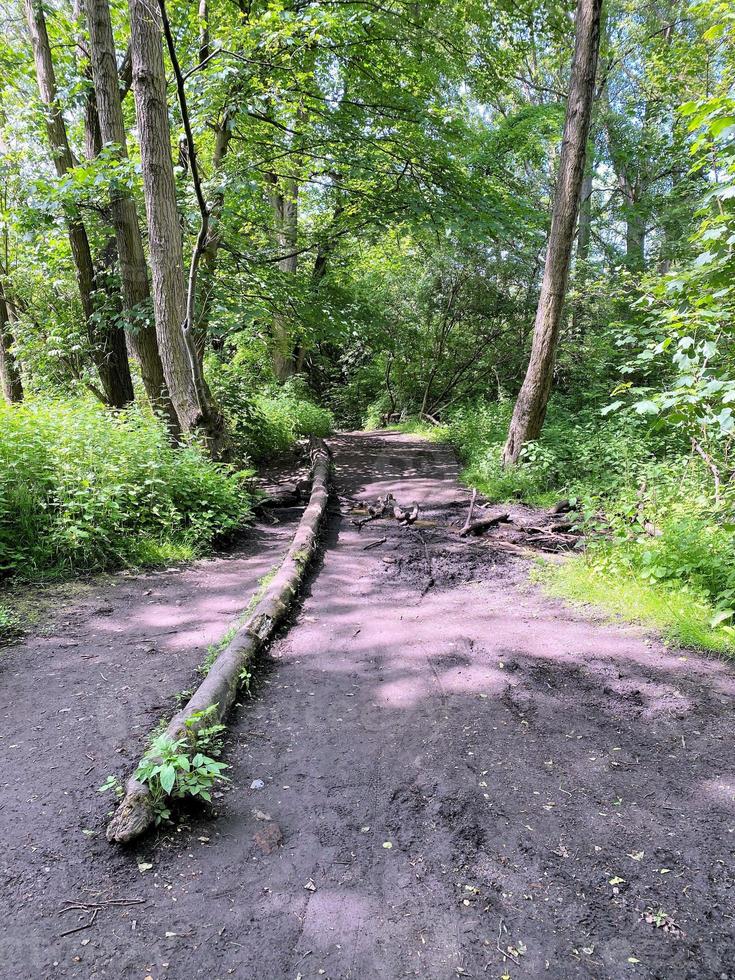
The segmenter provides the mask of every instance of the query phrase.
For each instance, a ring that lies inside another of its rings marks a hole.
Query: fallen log
[[[174,742],[197,729],[197,718],[206,726],[222,721],[234,704],[237,697],[241,673],[251,659],[273,635],[276,628],[289,611],[302,582],[307,567],[316,547],[319,527],[327,506],[330,468],[330,453],[323,441],[314,439],[311,448],[313,482],[309,501],[287,553],[274,577],[258,600],[251,614],[218,656],[205,678],[182,710],[177,713],[164,732]],[[154,822],[155,816],[147,786],[131,776],[126,785],[126,793],[108,826],[106,836],[110,842],[127,843],[144,833]]]
[[[511,523],[512,519],[509,513],[503,513],[493,517],[483,518],[472,523],[462,528],[460,532],[460,537],[475,536],[479,536],[502,523]]]
[[[298,504],[301,500],[301,496],[295,486],[284,486],[286,487],[265,488],[265,496],[255,502],[254,511],[279,508]]]
[[[259,510],[285,507],[300,503],[308,499],[311,487],[310,480],[303,479],[295,482],[289,482],[255,487],[263,496],[254,504],[254,510]]]

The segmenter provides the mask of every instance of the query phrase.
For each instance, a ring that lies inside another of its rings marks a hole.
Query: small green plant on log
[[[239,687],[249,695],[252,681],[252,672],[247,667],[243,667],[240,672],[238,677]]]
[[[223,724],[201,725],[208,715],[213,713],[212,709],[197,713],[187,720],[187,734],[183,737],[173,741],[165,732],[153,738],[135,773],[135,778],[148,787],[157,824],[170,819],[171,813],[169,804],[171,799],[197,798],[211,801],[211,793],[215,783],[228,780],[224,773],[227,765],[213,757],[220,755]],[[110,775],[99,791],[113,789],[119,797],[119,782],[116,777]]]

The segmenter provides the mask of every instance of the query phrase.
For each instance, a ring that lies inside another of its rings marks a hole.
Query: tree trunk
[[[283,256],[277,264],[280,271],[289,275],[295,274],[298,266],[298,258],[296,254],[298,222],[298,184],[294,178],[283,179],[282,186],[278,186],[278,179],[273,175],[272,180],[274,186],[270,196],[274,214],[275,240],[277,247]],[[292,338],[285,318],[280,312],[276,312],[273,323],[273,366],[275,375],[279,381],[285,381],[294,375],[296,366]]]
[[[0,280],[0,386],[5,400],[9,403],[21,402],[23,398],[23,386],[17,364],[12,352],[13,340],[11,325],[12,316],[6,298],[2,282]]]
[[[582,186],[577,233],[576,250],[576,262],[575,277],[578,295],[577,300],[572,309],[572,336],[579,339],[583,337],[584,330],[583,323],[584,318],[580,316],[583,306],[581,295],[587,276],[586,263],[588,258],[591,240],[592,214],[593,154],[588,154]]]
[[[626,265],[633,269],[643,269],[645,262],[645,243],[646,231],[645,222],[640,212],[640,205],[636,191],[627,179],[622,179],[621,183],[625,201],[626,233]]]
[[[165,74],[162,50],[161,16],[158,7],[149,0],[129,0],[134,91],[137,113],[146,209],[148,221],[154,305],[158,343],[166,382],[181,428],[185,431],[199,434],[204,440],[213,459],[220,459],[226,453],[227,437],[223,419],[199,370],[193,344],[187,344],[185,331],[187,302],[182,243],[171,149]]]
[[[133,390],[123,332],[113,325],[100,329],[94,323],[94,306],[95,274],[88,237],[83,223],[71,209],[65,209],[68,233],[85,321],[95,363],[102,384],[105,400],[111,407],[121,407],[133,400]],[[46,108],[46,127],[57,175],[63,176],[74,168],[75,162],[69,144],[65,125],[59,103],[50,45],[42,6],[38,0],[24,0],[25,12],[32,44],[40,97]]]
[[[592,155],[590,155],[585,168],[581,192],[577,238],[577,246],[576,259],[581,262],[586,262],[588,258],[591,238],[592,213],[593,161]]]
[[[220,184],[210,203],[208,227],[201,258],[200,281],[199,293],[201,298],[196,323],[195,340],[199,357],[203,358],[214,299],[214,288],[218,254],[221,242],[220,222],[224,204],[224,187]],[[227,108],[217,126],[212,164],[212,168],[214,175],[220,170],[228,150],[231,137],[231,118],[234,110]]]
[[[132,192],[119,183],[111,192],[110,202],[115,232],[124,304],[131,320],[126,333],[129,346],[139,362],[143,384],[152,407],[161,415],[175,436],[179,434],[178,420],[167,389],[154,324],[149,321],[150,292],[146,260]],[[118,159],[127,160],[127,148],[114,41],[108,0],[86,0],[86,11],[90,41],[90,57],[102,143],[113,146]]]
[[[590,126],[600,34],[600,19],[602,0],[578,0],[575,22],[576,36],[559,169],[555,191],[551,228],[534,329],[532,349],[526,375],[516,402],[503,455],[503,465],[508,466],[517,462],[524,443],[538,437],[543,425],[552,383],[555,357],[566,291],[577,216],[583,179],[587,140]]]

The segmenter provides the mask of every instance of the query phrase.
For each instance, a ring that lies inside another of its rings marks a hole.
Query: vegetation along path
[[[2,904],[5,911],[0,952],[3,974],[15,977],[245,978],[590,977],[725,978],[735,976],[735,769],[732,756],[733,669],[719,661],[668,648],[633,631],[593,622],[528,586],[528,561],[483,539],[458,537],[468,506],[450,449],[394,433],[344,435],[333,439],[336,491],[323,551],[294,624],[274,645],[251,701],[237,712],[224,750],[231,780],[215,803],[218,817],[193,815],[126,850],[106,843],[103,826],[110,803],[96,788],[109,771],[126,775],[145,734],[202,654],[286,544],[288,527],[266,530],[244,552],[177,572],[127,578],[63,616],[50,631],[7,650],[2,659]],[[421,519],[409,528],[389,519],[357,527],[352,510],[389,492],[402,504],[420,503]]]

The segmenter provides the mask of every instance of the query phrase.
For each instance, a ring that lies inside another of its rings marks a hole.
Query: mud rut
[[[194,680],[193,668],[287,545],[289,527],[263,528],[236,553],[176,571],[107,580],[33,637],[0,653],[1,885],[0,977],[306,979],[310,978],[592,977],[735,978],[735,769],[732,738],[735,674],[730,667],[591,620],[543,597],[527,583],[527,561],[494,551],[490,541],[459,542],[451,522],[463,521],[467,503],[449,450],[392,433],[334,438],[337,489],[322,556],[292,627],[273,647],[254,696],[236,713],[226,751],[232,783],[216,801],[217,816],[198,814],[126,851],[107,845],[102,828],[111,802],[95,790],[109,772],[126,775],[150,726]],[[347,513],[351,505],[389,491],[405,504],[417,499],[436,526],[424,528],[435,584],[426,591],[425,549],[415,532],[382,522],[357,531]],[[68,902],[86,906],[60,915]],[[139,697],[147,708],[130,715]]]

